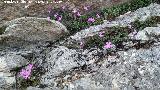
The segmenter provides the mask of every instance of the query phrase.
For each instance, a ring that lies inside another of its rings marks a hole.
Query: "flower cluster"
[[[84,20],[81,20],[81,18],[77,18],[79,19],[75,18],[75,19],[83,21],[87,21],[87,25],[89,22],[89,26],[91,23],[97,22],[96,21],[101,18],[100,14],[98,12],[95,16],[91,17],[84,18]],[[73,13],[70,15],[74,15],[76,17],[81,17],[82,15],[79,9],[75,8],[73,8],[71,12]],[[61,21],[62,19],[63,12],[62,15],[58,15],[61,14],[59,12],[55,12],[54,15],[54,16],[57,21]],[[105,49],[106,47],[107,49],[112,47],[111,42],[106,42],[106,45],[104,45]],[[86,11],[90,10],[90,6],[83,6],[83,9]],[[104,31],[99,33],[99,37],[104,37],[104,33],[106,33]],[[81,41],[80,44],[80,48],[83,48],[84,46],[84,42]],[[66,9],[67,6],[62,6],[63,11],[65,9]],[[50,18],[51,17],[48,17],[48,21]],[[65,19],[65,16],[64,17]]]
[[[22,69],[20,73],[20,77],[21,75],[24,79],[28,79],[30,77],[32,68],[33,68],[33,64],[29,64],[26,69]]]
[[[79,9],[75,8],[73,8],[72,11],[73,14],[78,17],[81,17],[82,15]],[[62,15],[59,15],[56,11],[54,15],[55,19],[55,20],[60,21],[62,20]],[[96,21],[95,18],[91,17],[88,17],[88,18],[87,22],[90,23],[94,23]],[[86,12],[87,11],[90,9],[90,6],[83,6],[83,8]],[[63,6],[61,7],[63,11],[64,10],[68,7],[66,6]],[[51,6],[49,6],[49,8],[48,12],[51,13]],[[96,17],[96,18],[100,18],[100,16],[97,12]],[[51,18],[49,17],[46,18],[50,21]]]
[[[91,23],[95,22],[95,19],[91,17],[92,18],[88,18],[87,22]]]

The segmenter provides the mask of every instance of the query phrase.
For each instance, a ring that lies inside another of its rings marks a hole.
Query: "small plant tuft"
[[[118,47],[123,44],[121,43],[126,40],[128,36],[128,34],[132,32],[132,30],[127,27],[112,27],[110,28],[105,28],[108,30],[105,30],[105,32],[104,37],[100,37],[99,35],[95,35],[87,38],[85,41],[84,49],[85,48],[89,48],[96,47],[102,49],[102,48],[105,44],[105,42],[111,42],[117,47]]]
[[[0,27],[0,35],[4,33],[6,28],[7,27],[4,26]]]
[[[146,27],[156,27],[159,22],[160,24],[160,16],[153,16],[144,21],[141,21],[137,20],[131,24],[133,28],[135,28],[137,30],[142,30]]]

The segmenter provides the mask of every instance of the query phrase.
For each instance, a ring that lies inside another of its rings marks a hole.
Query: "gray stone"
[[[140,40],[154,40],[155,38],[156,37],[160,35],[160,27],[147,27],[143,30],[138,32],[133,38],[133,39]]]
[[[53,48],[53,50],[48,54],[46,59],[46,63],[43,65],[47,72],[42,76],[41,83],[44,84],[50,85],[54,85],[58,84],[54,81],[57,79],[56,76],[60,76],[62,75],[66,76],[66,79],[64,78],[62,79],[68,80],[67,79],[67,74],[65,73],[69,72],[67,73],[71,72],[72,68],[74,71],[74,68],[80,68],[84,65],[90,65],[93,69],[94,70],[98,69],[96,67],[95,69],[94,63],[100,58],[102,57],[98,54],[100,54],[103,52],[97,49],[93,49],[81,51],[77,51],[75,50],[69,49],[63,46],[59,46],[58,48]]]
[[[3,89],[6,90],[6,89],[11,87],[11,86],[15,85],[16,81],[15,76],[8,72],[9,73],[0,72],[0,89],[3,90]]]
[[[65,26],[63,26],[60,22],[52,20],[53,21],[49,21],[45,18],[28,17],[21,17],[23,18],[18,18],[5,23],[6,24],[2,25],[7,27],[4,33],[4,35],[9,37],[12,38],[20,38],[21,40],[28,41],[54,41],[61,37],[64,34],[68,32]],[[3,36],[2,34],[1,38]]]
[[[99,83],[96,83],[96,81],[92,80],[91,79],[89,76],[84,77],[86,78],[82,78],[78,80],[77,80],[70,84],[69,85],[68,89],[71,90],[105,90],[103,86]],[[107,90],[107,89],[106,88],[106,90]]]
[[[13,69],[19,67],[20,67],[29,63],[29,61],[20,55],[16,55],[16,53],[11,53],[9,54],[8,54],[4,56],[0,56],[0,61],[1,63],[0,64],[1,68],[0,66],[0,71],[4,71]]]
[[[160,56],[159,49],[160,51],[160,46],[154,46],[149,49],[141,49],[137,50],[135,49],[131,49],[127,51],[120,51],[116,53],[118,54],[114,56],[110,56],[103,58],[102,62],[99,62],[100,65],[101,63],[101,67],[96,67],[98,68],[95,73],[85,74],[82,76],[84,77],[67,83],[65,82],[62,84],[67,85],[67,89],[68,90],[138,90],[136,89],[145,90],[159,90],[160,88],[160,67],[159,69],[160,63]],[[66,89],[62,89],[65,90],[67,90]]]
[[[58,48],[54,48],[47,56],[46,63],[44,66],[44,67],[47,71],[45,75],[44,74],[42,82],[45,83],[50,83],[50,82],[47,78],[50,78],[51,81],[53,77],[60,75],[60,73],[64,73],[62,72],[67,71],[75,67],[83,66],[85,63],[84,59],[78,56],[80,55],[78,55],[79,53],[75,51],[77,50],[72,50],[67,48],[63,46],[59,46]],[[46,82],[45,78],[46,79],[48,80]]]
[[[33,87],[31,86],[26,89],[28,90],[60,90],[56,88],[55,89],[45,88],[41,89],[43,88]]]
[[[105,90],[134,90],[138,89],[143,90],[156,90],[160,89],[159,85],[160,85],[159,77],[160,69],[159,67],[160,63],[160,56],[159,50],[160,50],[159,46],[155,46],[157,47],[153,47],[147,50],[144,49],[136,50],[135,49],[131,50],[125,52],[125,51],[118,52],[118,53],[120,56],[120,58],[115,58],[112,56],[106,59],[105,62],[106,63],[103,63],[101,68],[97,71],[97,74],[94,74],[93,77],[91,77],[93,81],[99,82],[103,85],[104,89]],[[116,63],[114,64],[110,64],[108,63],[109,61],[114,62],[115,60]],[[112,61],[113,59],[114,61]]]

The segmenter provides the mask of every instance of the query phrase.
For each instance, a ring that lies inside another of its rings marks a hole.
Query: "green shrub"
[[[73,34],[92,25],[94,25],[101,24],[103,21],[102,16],[100,19],[96,19],[96,12],[88,13],[90,14],[85,14],[79,17],[74,15],[71,11],[67,10],[63,10],[59,8],[55,9],[54,9],[51,14],[52,15],[48,15],[52,18],[51,19],[57,20],[56,19],[53,15],[55,13],[60,13],[58,14],[62,15],[62,19],[61,23],[65,25],[70,32],[70,34]],[[91,23],[91,24],[87,22],[87,19],[91,17],[93,17],[97,20],[93,23]]]
[[[127,2],[125,3],[120,5],[114,6],[110,8],[105,8],[103,9],[103,13],[107,13],[105,14],[107,15],[105,19],[113,19],[118,16],[123,14],[129,11],[134,11],[140,8],[145,7],[152,3],[154,1],[150,0],[133,0],[129,2]]]
[[[101,49],[102,49],[102,48],[105,44],[105,42],[111,42],[118,47],[118,46],[122,44],[123,41],[127,39],[128,35],[128,34],[132,32],[132,30],[127,27],[110,27],[112,28],[107,28],[107,30],[105,30],[105,32],[104,37],[99,37],[99,35],[97,35],[91,36],[85,39],[85,43],[84,48],[88,48],[97,47]]]
[[[3,34],[6,28],[7,27],[0,27],[0,35]]]
[[[133,32],[133,29],[129,29],[128,27],[110,27],[112,28],[107,28],[107,30],[105,30],[105,32],[104,37],[99,37],[99,35],[97,35],[91,36],[85,39],[85,44],[84,48],[88,48],[97,47],[102,49],[102,48],[105,44],[105,42],[112,42],[115,46],[116,44],[116,48],[121,48],[122,45],[123,47],[122,43],[129,40],[128,37],[129,33]],[[137,30],[142,30],[146,27],[152,27],[157,26],[157,23],[160,23],[160,16],[154,16],[149,18],[145,21],[141,21],[137,20],[131,24],[133,26],[131,27]]]
[[[157,26],[157,23],[160,23],[160,17],[158,16],[154,16],[152,17],[151,17],[144,21],[141,21],[137,20],[131,24],[133,28],[135,28],[137,30],[142,30],[146,27],[153,27]]]

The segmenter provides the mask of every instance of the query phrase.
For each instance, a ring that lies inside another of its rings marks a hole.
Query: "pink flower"
[[[95,22],[95,19],[94,18],[88,18],[88,22],[93,22],[91,23]]]
[[[33,64],[29,64],[26,69],[22,69],[20,73],[20,74],[24,79],[28,79],[30,77],[32,68],[33,68]]]
[[[100,18],[100,15],[98,14],[95,15],[97,16],[95,17]]]
[[[77,12],[77,16],[81,16],[80,12]]]
[[[62,16],[59,16],[57,19],[57,21],[61,21],[62,20]]]
[[[29,64],[28,66],[29,67],[27,68],[31,70],[33,68],[33,64]]]
[[[24,79],[28,79],[30,75],[30,74],[31,73],[26,70],[22,69],[20,73],[20,74]]]
[[[111,42],[106,42],[106,45],[103,47],[107,49],[109,48],[112,48],[113,46]]]
[[[99,32],[99,36],[101,37],[105,36],[102,34],[106,33],[104,31],[103,32]]]

